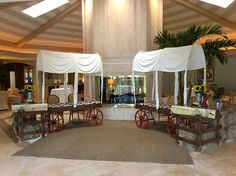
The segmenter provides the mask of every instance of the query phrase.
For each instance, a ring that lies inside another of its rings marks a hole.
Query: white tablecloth
[[[58,96],[61,103],[64,103],[65,102],[65,98],[63,97],[65,97],[65,93],[64,88],[55,88],[57,89],[52,89],[50,95],[57,95]],[[66,96],[67,98],[69,94],[73,93],[72,89],[71,88],[67,88],[67,96]],[[66,101],[69,101],[67,99],[66,97]]]
[[[69,84],[68,83],[67,88],[70,88],[73,92],[73,85]],[[60,85],[59,88],[64,88],[64,85]]]

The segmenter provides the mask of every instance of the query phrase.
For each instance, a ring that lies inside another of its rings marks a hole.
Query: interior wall
[[[214,83],[221,87],[224,87],[225,92],[236,92],[236,78],[235,80],[236,72],[236,56],[233,56],[228,58],[228,63],[224,65],[223,65],[218,62],[216,63],[215,68]]]
[[[83,18],[83,34],[84,52],[91,53],[98,52],[101,56],[103,64],[104,75],[128,75],[132,74],[132,64],[134,57],[139,51],[143,51],[156,49],[157,46],[153,44],[154,36],[160,31],[162,31],[163,13],[163,0],[105,0],[101,1],[91,0],[82,0]],[[147,92],[151,92],[151,87],[147,87]],[[85,87],[87,87],[87,79],[85,79]],[[89,91],[85,88],[85,96]],[[95,83],[93,82],[93,88]]]
[[[214,81],[212,82],[207,82],[207,85],[210,85],[214,83],[218,85],[220,87],[224,87],[225,92],[236,92],[236,79],[234,79],[234,77],[236,74],[236,57],[234,56],[232,56],[228,58],[228,63],[224,65],[223,65],[218,62],[216,62],[214,69]],[[164,73],[163,75],[162,84],[163,96],[166,96],[170,94],[173,94],[174,78],[174,74],[170,73]],[[188,72],[188,81],[193,81],[191,82],[196,83],[197,71],[193,71],[195,72]]]

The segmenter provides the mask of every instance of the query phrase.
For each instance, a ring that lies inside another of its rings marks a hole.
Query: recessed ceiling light
[[[225,8],[229,6],[233,1],[234,3],[234,0],[201,0],[201,1],[212,4],[218,6]]]
[[[28,8],[22,11],[24,13],[34,18],[35,18],[54,9],[55,9],[69,2],[68,0],[45,0]]]

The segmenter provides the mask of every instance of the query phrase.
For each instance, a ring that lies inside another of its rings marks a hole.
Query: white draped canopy
[[[187,75],[187,70],[194,70],[204,68],[204,84],[206,84],[206,69],[205,56],[202,47],[198,43],[193,45],[179,47],[167,48],[159,50],[152,51],[146,52],[141,52],[137,53],[133,61],[132,72],[134,76],[134,72],[156,72],[155,77],[156,75],[156,104],[157,108],[159,107],[158,84],[158,71],[171,72],[175,72],[175,94],[174,96],[175,104],[177,104],[178,84],[178,72],[185,71],[184,78],[184,104],[187,105],[187,93],[186,89]],[[133,78],[133,85],[135,86],[134,82]]]
[[[44,102],[45,77],[44,73],[46,72],[51,73],[56,73],[60,74],[65,73],[64,84],[65,92],[67,89],[68,73],[75,73],[74,84],[74,105],[78,104],[77,103],[78,85],[78,73],[90,74],[95,73],[101,73],[101,79],[102,81],[101,86],[101,90],[103,90],[103,68],[101,59],[99,54],[86,54],[68,53],[49,51],[44,50],[40,50],[38,53],[37,57],[36,68],[36,73],[37,75],[39,70],[43,72],[42,94],[42,102]],[[102,99],[102,94],[101,96],[101,101]],[[38,80],[38,74],[36,77],[37,77]],[[37,84],[38,86],[38,82],[37,80]],[[91,82],[90,85],[91,87]],[[67,98],[66,96],[65,99]]]

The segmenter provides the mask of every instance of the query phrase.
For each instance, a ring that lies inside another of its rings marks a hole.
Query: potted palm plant
[[[223,31],[221,26],[219,25],[211,25],[201,26],[193,25],[187,29],[179,32],[178,33],[174,33],[171,31],[166,31],[160,32],[156,35],[154,39],[154,43],[159,46],[160,50],[161,49],[168,47],[178,47],[182,46],[191,45],[195,43],[197,43],[201,44],[205,54],[207,66],[213,66],[216,60],[217,60],[222,64],[228,63],[227,62],[227,57],[225,53],[225,51],[229,47],[235,47],[236,43],[235,41],[229,40]],[[183,89],[183,87],[180,83],[179,92],[179,101],[181,104],[183,99],[182,95]],[[208,39],[203,41],[199,40],[208,35],[217,35],[220,37],[216,38]],[[179,81],[181,84],[182,80],[182,73],[180,73],[179,76]],[[221,50],[224,48],[225,50]]]

